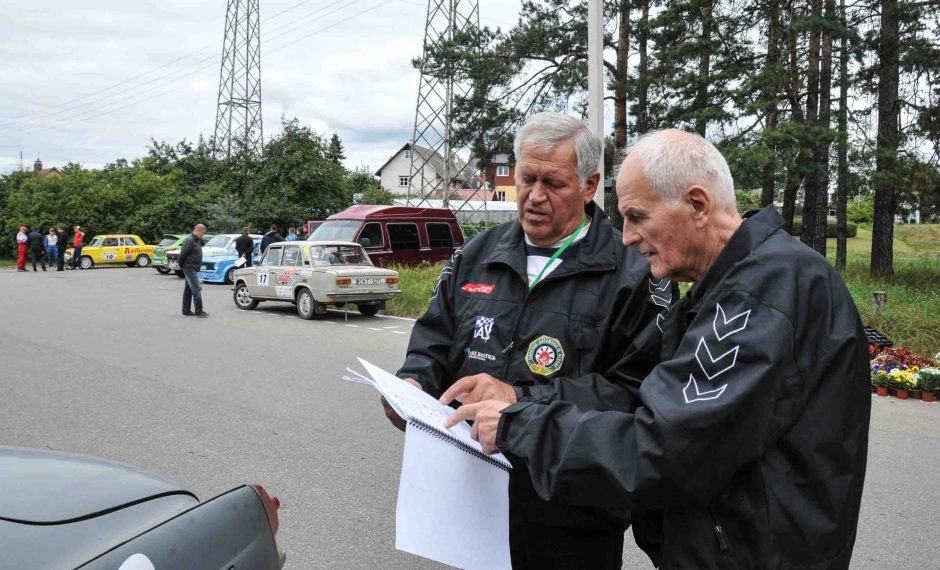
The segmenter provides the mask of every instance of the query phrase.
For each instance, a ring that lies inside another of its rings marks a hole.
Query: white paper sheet
[[[409,427],[406,431],[401,478],[396,513],[396,548],[420,556],[459,568],[494,570],[511,568],[508,533],[508,490],[509,472],[480,460],[426,431]]]

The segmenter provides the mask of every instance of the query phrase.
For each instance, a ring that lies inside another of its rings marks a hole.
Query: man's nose
[[[640,240],[639,235],[634,231],[629,223],[625,220],[623,225],[622,236],[623,245],[628,246],[637,244]]]
[[[543,202],[546,198],[547,194],[541,181],[536,181],[532,186],[528,196],[528,199],[530,202],[537,203]]]

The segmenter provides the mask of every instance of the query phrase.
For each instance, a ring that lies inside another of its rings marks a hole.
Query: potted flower
[[[889,395],[889,389],[892,383],[890,377],[887,372],[883,370],[879,370],[872,376],[872,383],[875,387],[877,396],[886,397]]]
[[[917,381],[913,374],[918,370],[915,366],[912,373],[912,369],[902,370],[898,368],[892,369],[889,373],[890,382],[895,389],[895,395],[898,399],[905,400],[909,398],[911,390],[917,387]]]
[[[918,386],[921,390],[921,400],[927,402],[932,402],[936,400],[936,393],[940,388],[940,368],[926,367],[919,370],[918,374]]]

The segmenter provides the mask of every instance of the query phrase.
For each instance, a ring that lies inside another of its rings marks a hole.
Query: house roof
[[[385,167],[404,150],[411,149],[416,153],[439,175],[443,173],[444,169],[444,159],[440,154],[427,148],[415,145],[409,142],[405,144],[397,151],[375,172],[375,176],[380,176]]]
[[[49,168],[44,168],[34,171],[36,175],[42,177],[54,174],[60,174],[59,168],[54,167]]]

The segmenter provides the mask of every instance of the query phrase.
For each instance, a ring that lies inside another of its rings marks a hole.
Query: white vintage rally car
[[[344,306],[348,303],[355,304],[361,315],[372,316],[385,307],[385,302],[400,293],[398,272],[374,266],[360,243],[333,241],[284,241],[270,245],[256,267],[236,269],[232,275],[235,306],[241,309],[253,309],[262,301],[285,301],[295,303],[298,316],[307,320],[326,312],[327,306]]]

